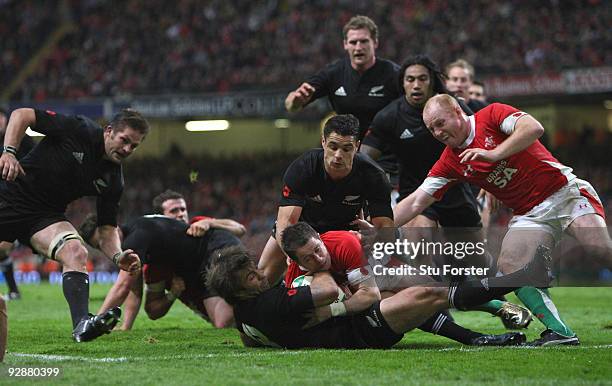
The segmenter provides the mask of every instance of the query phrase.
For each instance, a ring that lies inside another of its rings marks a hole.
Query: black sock
[[[474,338],[482,336],[482,334],[475,332],[458,325],[452,321],[445,315],[440,312],[435,314],[420,326],[419,329],[428,332],[449,338],[463,344],[470,345]]]
[[[75,271],[64,272],[62,276],[63,280],[63,289],[64,295],[69,305],[71,315],[74,329],[81,319],[88,316],[89,286],[88,274]]]
[[[3,262],[2,265],[2,271],[9,289],[9,292],[13,292],[18,293],[19,291],[15,280],[14,273],[13,263],[12,260],[11,261]]]
[[[544,276],[547,275],[540,260],[533,260],[523,268],[515,272],[506,275],[495,277],[489,277],[479,280],[470,280],[459,283],[452,283],[449,287],[449,302],[450,306],[461,310],[465,310],[469,307],[477,306],[513,291],[521,287],[533,285],[544,287],[548,285],[547,281]],[[536,282],[542,285],[535,284]]]

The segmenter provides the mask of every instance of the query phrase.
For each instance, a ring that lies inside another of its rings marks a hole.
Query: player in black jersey
[[[422,120],[422,110],[426,102],[433,96],[437,94],[447,93],[444,83],[444,79],[437,65],[425,55],[418,55],[408,58],[403,64],[399,81],[403,87],[405,95],[395,100],[377,114],[372,123],[371,128],[361,147],[361,151],[376,159],[384,145],[390,145],[400,161],[400,178],[399,183],[401,200],[418,188],[442,153],[444,146],[430,134]],[[443,227],[462,227],[479,228],[481,223],[477,202],[469,184],[463,183],[455,186],[448,192],[449,196],[431,206],[407,225],[407,227],[434,228],[439,225]],[[500,316],[506,326],[514,328],[525,328],[531,321],[530,313],[520,306],[498,300],[482,306],[481,310]],[[483,240],[479,231],[471,236],[477,241]],[[460,102],[465,113],[471,114],[469,108]],[[473,264],[482,265],[487,263],[472,260]],[[413,236],[418,241],[422,235]],[[485,256],[479,256],[483,261]]]
[[[369,157],[356,153],[359,146],[357,119],[351,115],[339,115],[331,118],[326,122],[323,132],[322,149],[314,149],[305,153],[293,162],[285,173],[281,198],[274,235],[268,241],[260,259],[260,266],[272,282],[279,279],[286,268],[286,258],[279,245],[281,232],[289,225],[294,224],[300,220],[308,223],[321,233],[331,230],[343,230],[358,229],[355,221],[366,209],[374,226],[378,228],[394,226],[390,201],[390,186],[385,173]]]
[[[442,76],[436,64],[425,55],[417,55],[407,59],[402,66],[402,70],[398,78],[404,90],[404,95],[392,102],[377,114],[372,123],[368,134],[364,140],[360,151],[377,160],[382,150],[388,145],[398,158],[400,165],[399,192],[400,200],[412,193],[423,181],[431,167],[438,159],[445,147],[434,139],[424,125],[422,118],[422,109],[426,102],[434,95],[447,92]],[[480,227],[480,221],[476,200],[468,184],[460,184],[455,187],[449,198],[439,202],[413,221],[409,226],[434,227],[439,223],[443,226]],[[471,114],[470,110],[463,104],[464,111]]]
[[[168,189],[153,198],[153,213],[162,215],[182,221],[186,224],[190,224],[187,230],[188,235],[201,238],[209,229],[224,229],[238,237],[242,237],[247,232],[243,225],[231,219],[221,219],[204,216],[196,216],[190,221],[186,202],[184,196],[177,192]],[[98,312],[100,313],[117,306],[122,306],[123,316],[120,330],[130,330],[140,309],[143,286],[141,275],[132,276],[121,270],[114,284],[106,295],[105,299]],[[204,313],[215,327],[222,328],[227,326],[233,322],[233,314],[230,306],[217,296],[205,299],[205,308],[216,311]],[[130,292],[126,298],[126,291]]]
[[[104,315],[93,316],[88,315],[89,281],[86,269],[87,251],[73,225],[68,222],[64,214],[66,208],[69,203],[83,196],[97,196],[98,225],[101,237],[101,250],[122,269],[135,273],[141,268],[138,255],[129,250],[122,251],[116,224],[118,204],[123,188],[122,161],[130,155],[143,140],[149,129],[148,123],[139,113],[132,110],[124,110],[117,114],[104,129],[86,117],[61,115],[54,112],[23,108],[13,111],[7,127],[0,164],[2,179],[0,183],[0,240],[7,241],[17,240],[32,247],[38,253],[63,264],[63,291],[69,305],[73,324],[73,337],[77,342],[90,340],[110,330],[117,323],[117,310],[112,310]],[[28,126],[47,136],[21,160],[17,160],[16,154]]]
[[[9,255],[14,246],[14,242],[0,241],[0,268],[5,278],[9,291],[6,295],[3,296],[5,300],[16,300],[21,298],[14,276],[14,267],[13,262]],[[35,145],[34,140],[29,136],[25,136],[22,141],[17,153],[17,159],[23,158]],[[8,117],[7,111],[0,107],[0,143],[4,143],[4,138]]]
[[[296,112],[315,100],[327,96],[334,111],[338,114],[352,114],[358,118],[360,127],[358,140],[362,140],[366,133],[372,120],[376,113],[401,94],[396,80],[399,69],[397,64],[391,61],[376,57],[375,51],[378,46],[378,29],[376,24],[369,18],[365,16],[354,16],[343,28],[343,43],[347,56],[328,65],[316,74],[310,77],[295,90],[289,93],[285,101],[287,111]],[[397,160],[390,153],[385,151],[383,157],[378,160],[379,165],[395,180],[397,173]]]
[[[469,86],[468,90],[468,94],[471,100],[472,99],[477,100],[484,103],[488,105],[485,89],[485,85],[481,82],[476,80],[473,80],[472,84]]]
[[[475,74],[473,65],[462,59],[459,59],[446,66],[446,75],[447,77],[446,86],[450,93],[454,95],[468,105],[468,106],[474,113],[487,106],[487,103],[477,99],[471,98],[469,90],[473,83]]]
[[[177,298],[199,315],[207,320],[214,320],[216,327],[227,327],[233,324],[233,314],[230,307],[229,314],[220,306],[218,297],[208,291],[201,278],[201,274],[206,271],[210,256],[217,250],[226,247],[240,244],[239,239],[230,232],[224,229],[210,228],[202,237],[195,237],[188,234],[190,225],[183,221],[161,215],[149,215],[138,218],[121,227],[122,248],[134,250],[139,256],[142,256],[144,280],[146,284],[145,310],[150,319],[157,319],[164,316]],[[87,218],[79,228],[84,240],[94,247],[98,248],[98,233],[95,226],[95,215]],[[130,289],[130,282],[126,287],[117,289],[114,295],[117,304],[123,303]]]
[[[246,346],[266,346],[290,348],[316,347],[321,348],[389,348],[402,339],[404,333],[417,327],[435,313],[450,307],[464,309],[472,305],[481,303],[512,290],[516,284],[536,281],[543,285],[549,282],[550,262],[543,253],[537,253],[526,269],[515,272],[510,281],[507,277],[491,277],[484,280],[474,280],[453,284],[448,287],[412,287],[374,304],[364,312],[353,315],[332,317],[332,304],[338,297],[338,288],[329,274],[324,272],[317,273],[310,286],[289,289],[281,285],[271,286],[265,274],[255,264],[247,252],[240,248],[232,247],[220,251],[213,258],[207,274],[207,285],[234,306],[236,325]],[[525,334],[513,333],[509,344],[522,344],[525,340]]]

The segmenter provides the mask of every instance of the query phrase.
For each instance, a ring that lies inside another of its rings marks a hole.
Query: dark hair
[[[163,209],[162,204],[166,201],[172,199],[184,199],[183,195],[173,190],[167,189],[167,190],[159,194],[153,198],[152,204],[154,213],[159,214],[163,214]]]
[[[319,238],[319,236],[315,229],[305,222],[300,222],[289,226],[282,232],[282,247],[285,252],[292,260],[297,261],[297,250],[307,244],[311,238]]]
[[[442,94],[449,93],[445,85],[445,76],[441,71],[438,65],[426,55],[422,54],[416,54],[418,55],[411,56],[406,59],[401,66],[398,81],[399,89],[401,94],[405,94],[403,84],[405,73],[407,68],[414,65],[422,65],[428,69],[430,78],[433,82],[433,87],[432,89],[434,94]]]
[[[343,37],[345,41],[349,30],[366,29],[370,32],[371,38],[376,41],[378,38],[378,30],[377,26],[374,21],[370,18],[366,16],[358,15],[353,17],[344,25],[343,30]]]
[[[243,269],[255,266],[255,261],[245,249],[240,244],[213,251],[212,255],[210,265],[200,273],[207,287],[212,291],[216,293],[230,304],[236,304],[240,299],[237,294],[243,289],[242,280],[238,275]]]
[[[86,243],[89,244],[91,243],[91,239],[93,236],[98,226],[97,221],[97,215],[92,213],[92,214],[87,215],[83,221],[80,225],[78,229],[79,234]]]
[[[0,114],[2,114],[6,116],[8,116],[8,110],[0,106]]]
[[[358,140],[359,136],[359,121],[354,115],[350,114],[342,114],[333,116],[327,120],[324,126],[323,131],[323,136],[326,140],[332,132],[336,133],[342,136],[353,136],[356,141]]]
[[[134,110],[128,108],[122,110],[113,117],[109,124],[112,128],[114,132],[121,131],[128,127],[145,135],[149,132],[150,128],[149,124],[145,118],[138,112]]]
[[[474,85],[476,85],[482,87],[484,91],[485,86],[483,82],[475,80],[471,83]]]

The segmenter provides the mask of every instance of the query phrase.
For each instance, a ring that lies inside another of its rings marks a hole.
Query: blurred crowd
[[[62,23],[72,22],[77,28],[65,36],[47,59],[41,62],[14,98],[40,101],[50,98],[70,98],[188,92],[220,92],[250,89],[289,89],[342,54],[342,27],[354,14],[366,14],[379,24],[379,56],[400,62],[409,54],[426,53],[443,66],[460,57],[476,65],[476,74],[542,72],[574,67],[600,66],[612,62],[612,33],[608,23],[612,18],[612,3],[604,0],[499,0],[457,1],[435,0],[370,1],[362,0],[278,0],[252,1],[247,0],[173,1],[50,0],[43,2],[32,0],[0,0],[0,39],[2,43],[2,84],[6,84],[44,42],[50,31]]]

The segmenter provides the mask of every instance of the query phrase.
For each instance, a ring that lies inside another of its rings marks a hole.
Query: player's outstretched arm
[[[242,237],[246,233],[246,229],[243,225],[236,221],[231,219],[203,219],[191,224],[187,231],[187,234],[194,237],[200,237],[204,235],[208,229],[213,228],[222,229],[227,231],[233,234],[238,237]]]
[[[394,209],[394,218],[395,226],[400,227],[407,223],[436,201],[435,198],[419,188],[417,188],[413,193],[398,203]]]

